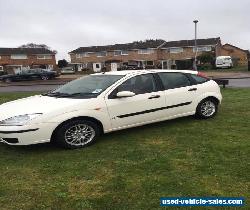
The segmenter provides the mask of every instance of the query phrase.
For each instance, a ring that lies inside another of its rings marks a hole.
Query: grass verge
[[[224,89],[223,94],[224,100],[216,117],[208,120],[197,120],[192,117],[188,117],[112,133],[105,135],[94,145],[85,149],[73,150],[64,150],[47,144],[19,147],[0,145],[0,170],[1,174],[0,187],[0,209],[98,209],[102,210],[165,209],[159,206],[159,198],[166,196],[244,196],[249,203],[250,193],[250,155],[250,133],[249,129],[250,121],[250,89]],[[30,95],[35,93],[22,93],[0,94],[0,103]],[[172,207],[168,209],[201,209],[200,207],[184,208]],[[217,207],[217,209],[235,209],[231,207],[225,208]],[[248,205],[240,209],[249,209]],[[205,209],[215,209],[213,208],[201,208]]]

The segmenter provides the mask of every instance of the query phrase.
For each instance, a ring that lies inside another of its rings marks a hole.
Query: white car
[[[204,119],[213,117],[216,113],[222,98],[219,87],[216,82],[205,77],[196,71],[176,70],[137,70],[135,71],[120,71],[94,74],[77,79],[46,94],[38,95],[10,102],[0,105],[0,141],[12,145],[26,145],[54,141],[67,148],[79,148],[92,144],[100,134],[147,124],[171,119],[191,115],[196,115]]]

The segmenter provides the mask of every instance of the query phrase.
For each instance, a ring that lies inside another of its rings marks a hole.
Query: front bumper
[[[0,142],[11,145],[27,145],[40,143],[49,142],[51,138],[53,132],[56,126],[54,123],[40,123],[42,124],[38,124],[26,126],[0,126]]]

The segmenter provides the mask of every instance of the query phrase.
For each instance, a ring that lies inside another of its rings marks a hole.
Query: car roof
[[[188,73],[192,74],[196,74],[198,73],[197,71],[189,70],[176,70],[160,69],[150,69],[146,70],[130,70],[114,71],[107,72],[103,73],[105,72],[99,73],[94,74],[96,75],[100,75],[104,74],[111,75],[134,75],[141,74],[152,73],[167,72],[174,73],[172,72]]]

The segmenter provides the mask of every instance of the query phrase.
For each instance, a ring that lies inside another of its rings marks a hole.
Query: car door
[[[117,87],[110,93],[106,97],[106,102],[112,125],[113,129],[119,129],[125,127],[131,127],[137,124],[142,124],[148,122],[157,120],[162,118],[163,111],[161,109],[165,106],[165,102],[164,91],[160,89],[155,80],[154,74],[145,74],[134,76],[130,78]],[[135,93],[135,95],[131,97],[117,98],[116,94],[122,91],[130,91]]]
[[[165,116],[172,117],[170,116],[180,115],[184,115],[189,113],[195,111],[195,108],[193,102],[197,94],[197,87],[192,82],[186,74],[179,72],[160,72],[158,74],[164,86],[165,91],[166,103]]]

